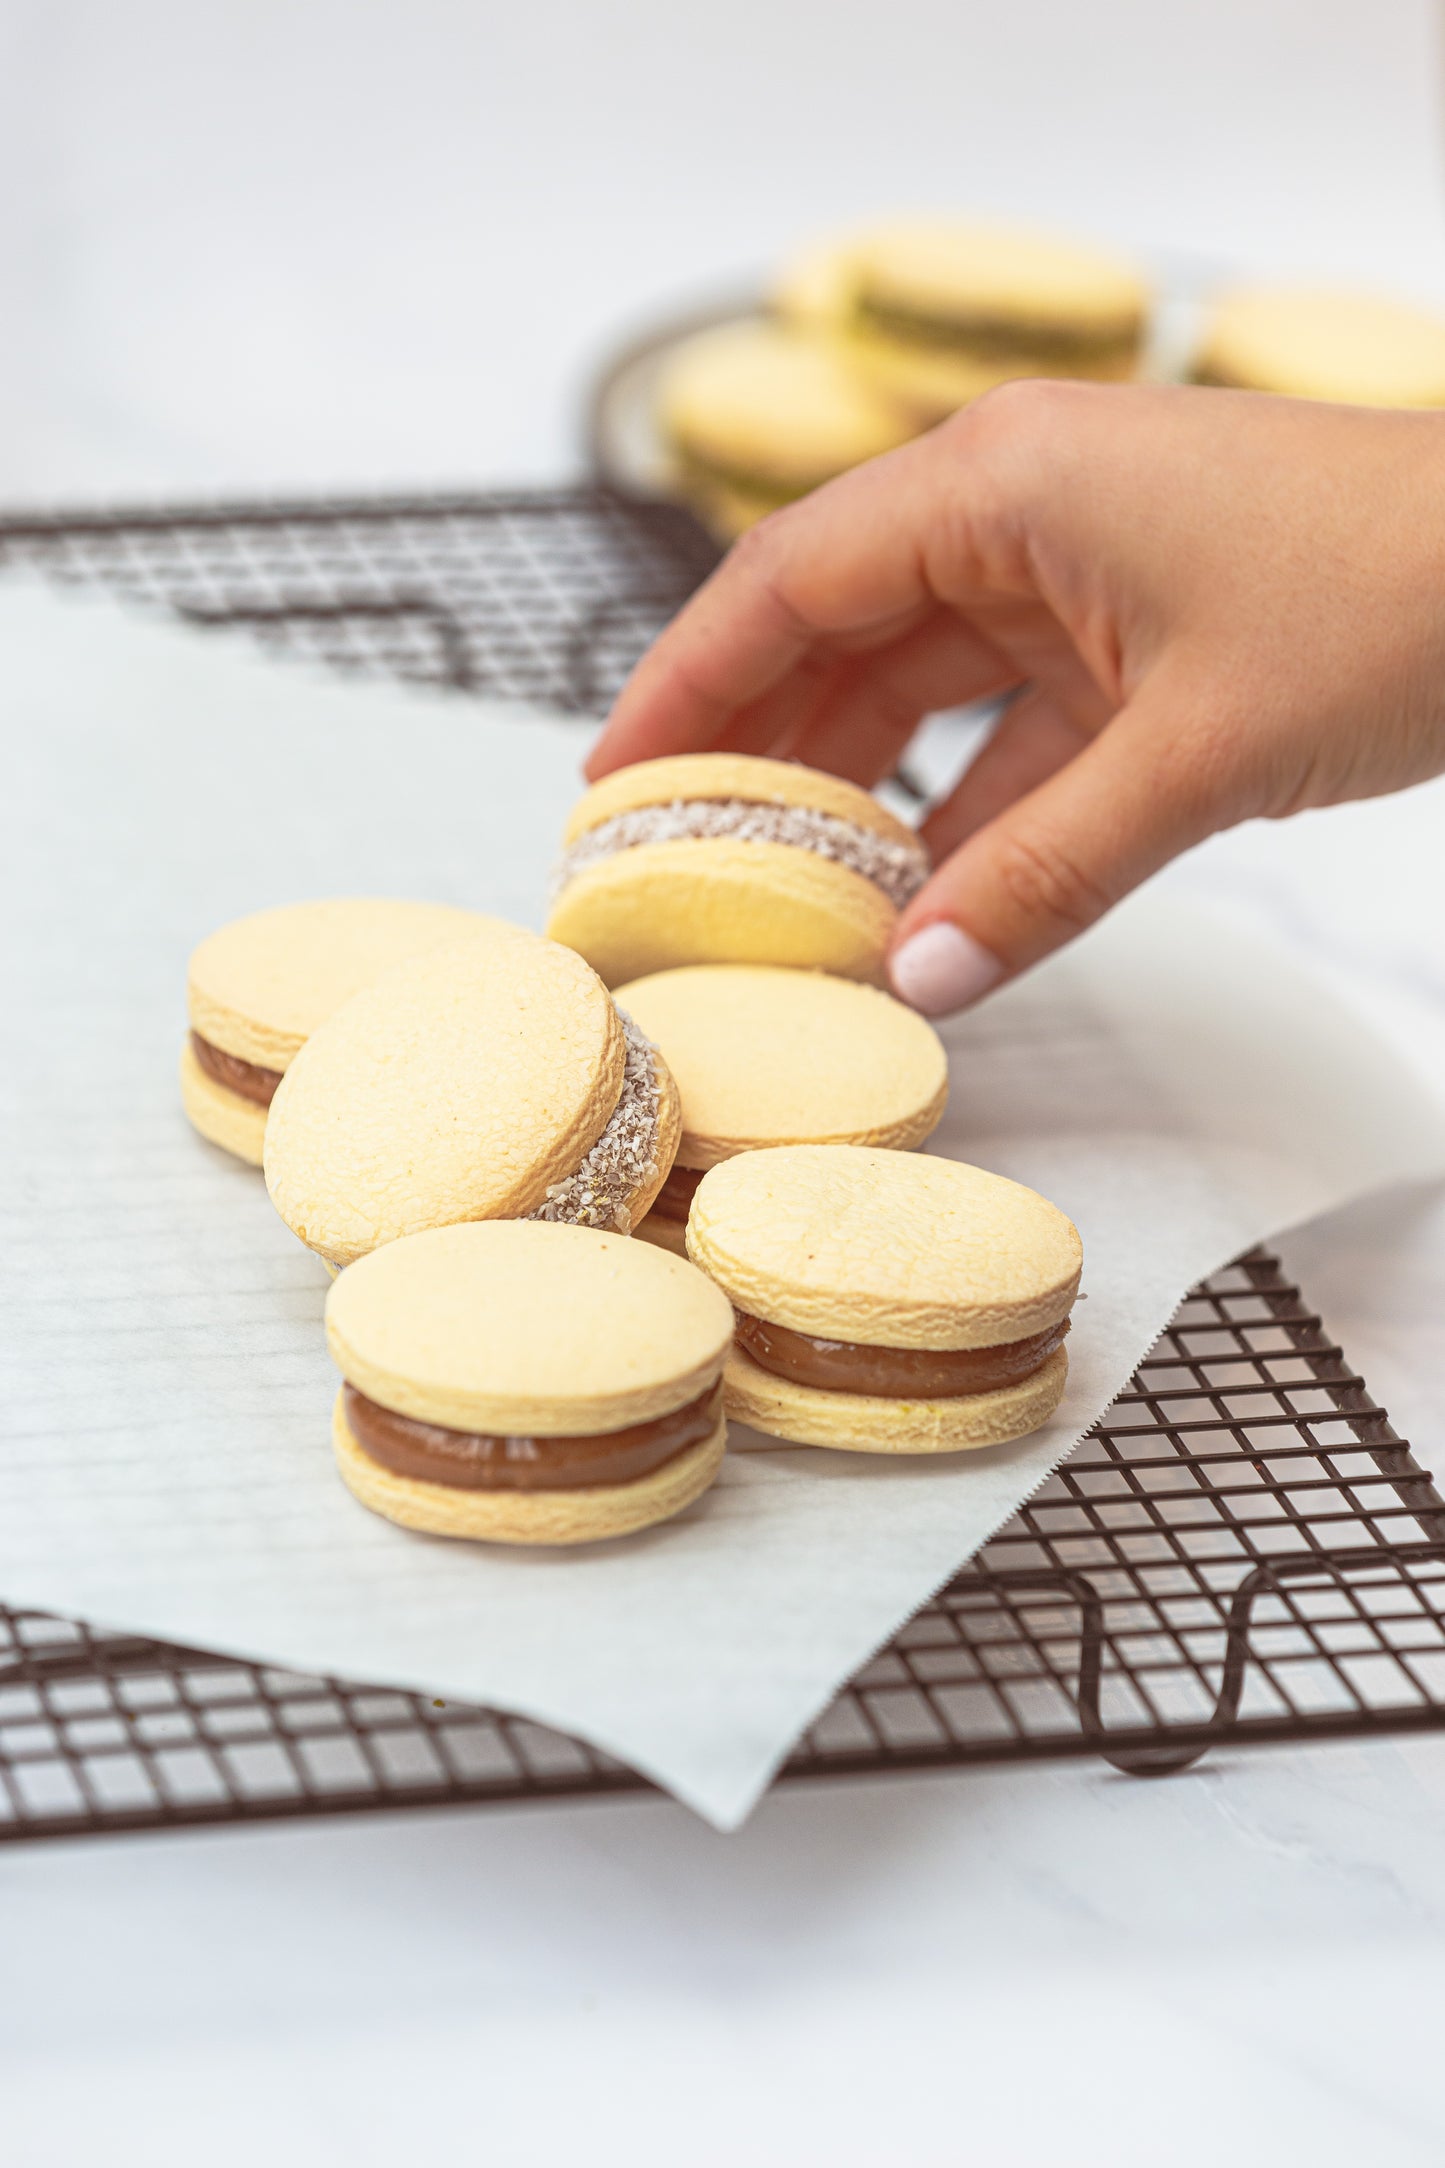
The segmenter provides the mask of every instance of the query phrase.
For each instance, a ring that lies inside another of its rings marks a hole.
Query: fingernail
[[[990,991],[1005,976],[1005,966],[990,952],[950,920],[936,920],[908,939],[889,961],[888,972],[894,992],[909,1005],[929,1016],[945,1015],[968,1006]]]

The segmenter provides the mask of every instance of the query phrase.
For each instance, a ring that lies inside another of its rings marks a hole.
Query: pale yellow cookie
[[[840,1450],[908,1455],[948,1453],[997,1445],[1031,1433],[1049,1419],[1061,1401],[1067,1380],[1067,1352],[1061,1347],[1030,1377],[1015,1385],[951,1398],[906,1400],[811,1388],[767,1372],[740,1349],[735,1349],[725,1371],[727,1413],[733,1420],[789,1441]]]
[[[224,1088],[201,1069],[189,1038],[183,1043],[180,1060],[181,1103],[190,1122],[204,1138],[259,1169],[262,1164],[267,1107]]]
[[[1038,374],[1115,381],[1137,373],[1147,324],[1148,291],[1135,265],[1117,253],[1029,229],[958,220],[933,219],[894,224],[859,245],[853,260],[853,311],[846,327],[848,357],[856,372],[883,394],[934,420],[1009,378]]]
[[[1380,297],[1350,291],[1261,289],[1226,294],[1215,306],[1192,372],[1198,382],[1358,405],[1397,408],[1429,408],[1445,405],[1445,317]]]
[[[937,1033],[926,1020],[882,991],[823,973],[744,965],[715,965],[667,970],[618,988],[616,998],[660,1049],[678,1085],[683,1115],[677,1165],[703,1170],[740,1152],[796,1143],[849,1143],[908,1149],[922,1143],[941,1119],[948,1088],[946,1055]]]
[[[617,1235],[550,1223],[498,1221],[454,1226],[399,1240],[352,1265],[332,1284],[326,1311],[328,1348],[359,1403],[337,1397],[332,1438],[343,1478],[362,1503],[403,1525],[439,1534],[518,1543],[573,1543],[619,1536],[677,1513],[706,1489],[722,1460],[726,1435],[716,1387],[732,1340],[732,1310],[722,1293],[691,1265]],[[644,1452],[663,1456],[626,1480],[579,1481],[577,1452],[637,1451],[640,1425]]]
[[[718,1282],[738,1313],[738,1345],[726,1373],[728,1414],[776,1436],[841,1449],[923,1454],[996,1444],[1036,1429],[1057,1407],[1068,1371],[1061,1340],[1078,1287],[1082,1253],[1076,1229],[1061,1211],[1022,1185],[951,1160],[853,1145],[802,1145],[747,1153],[714,1165],[697,1188],[687,1228],[687,1253]]]
[[[617,771],[589,791],[568,820],[548,933],[582,953],[611,985],[686,963],[749,962],[818,969],[877,983],[898,913],[927,877],[928,859],[918,837],[865,791],[841,779],[786,762],[728,754],[670,756]]]
[[[188,960],[187,1001],[191,1033],[181,1062],[182,1105],[205,1137],[259,1167],[268,1101],[280,1076],[316,1027],[355,992],[392,966],[490,921],[461,907],[399,899],[343,898],[318,900],[268,909],[226,924],[200,943]]]
[[[597,975],[573,951],[501,922],[489,920],[463,940],[413,959],[359,992],[316,1031],[292,1063],[273,1099],[265,1140],[265,1179],[278,1211],[303,1241],[333,1263],[343,1264],[402,1236],[460,1221],[540,1216],[625,1228],[646,1210],[667,1172],[679,1129],[675,1087],[655,1051],[629,1033]]]

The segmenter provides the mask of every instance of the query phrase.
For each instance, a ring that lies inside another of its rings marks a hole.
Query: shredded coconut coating
[[[584,833],[564,852],[554,875],[553,900],[578,873],[617,852],[653,843],[721,837],[748,842],[776,843],[806,849],[845,866],[875,883],[901,911],[925,883],[930,866],[922,844],[897,842],[834,815],[806,807],[752,803],[738,799],[688,800],[624,811]]]
[[[660,1097],[652,1044],[625,1011],[619,1009],[626,1046],[624,1077],[620,1097],[610,1119],[573,1174],[548,1188],[545,1200],[529,1217],[534,1220],[569,1223],[627,1234],[631,1231],[630,1201],[656,1176]]]

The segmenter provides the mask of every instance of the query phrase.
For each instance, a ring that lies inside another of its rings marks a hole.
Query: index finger
[[[782,687],[809,659],[890,644],[937,608],[940,598],[929,576],[928,529],[936,522],[941,491],[959,479],[935,432],[852,471],[770,518],[743,538],[637,665],[585,766],[591,780],[636,761],[708,748],[740,711]],[[977,636],[979,689],[996,685],[1000,658]]]

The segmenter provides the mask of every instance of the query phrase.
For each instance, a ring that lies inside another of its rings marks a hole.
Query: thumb
[[[897,996],[928,1015],[952,1014],[1069,942],[1169,860],[1237,817],[1195,735],[1148,713],[1151,703],[1142,694],[1069,763],[972,834],[936,871],[902,916],[888,959],[888,977]]]

